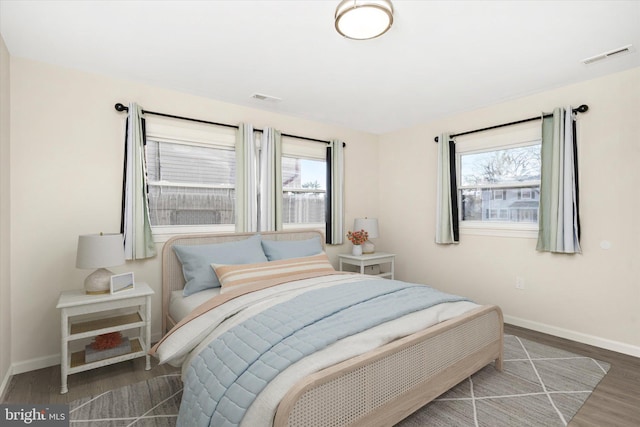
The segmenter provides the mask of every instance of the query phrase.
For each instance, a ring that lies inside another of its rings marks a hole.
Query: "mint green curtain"
[[[282,156],[282,149],[281,132],[272,128],[264,128],[260,144],[259,164],[258,217],[258,231],[273,231],[282,229],[282,164],[281,160]]]
[[[451,244],[458,243],[458,238],[455,232],[457,221],[457,210],[454,205],[452,199],[458,195],[455,192],[455,171],[451,169],[452,159],[451,147],[454,145],[450,143],[450,133],[444,133],[439,136],[437,147],[437,189],[436,212],[436,219],[435,242],[438,244]]]
[[[128,111],[125,150],[125,158],[123,192],[123,208],[121,225],[124,241],[125,259],[132,260],[149,258],[156,255],[156,249],[154,244],[150,222],[147,192],[147,185],[145,145],[144,120],[141,107],[134,103],[130,103]]]
[[[257,182],[258,154],[252,125],[243,123],[239,123],[238,130],[236,137],[236,145],[235,145],[236,157],[236,232],[253,232],[258,231],[257,216],[258,209],[257,198]]]
[[[537,247],[538,251],[573,254],[581,252],[579,241],[578,181],[577,170],[577,142],[575,128],[575,117],[571,107],[554,109],[552,117],[543,117],[542,124],[542,138],[541,161],[542,165],[539,216],[539,227]]]

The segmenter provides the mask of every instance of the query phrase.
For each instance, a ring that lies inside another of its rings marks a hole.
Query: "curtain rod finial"
[[[434,140],[437,144],[439,142],[439,138],[437,135],[435,138],[434,136]]]
[[[114,106],[116,110],[120,112],[124,111],[128,111],[128,107],[124,106],[122,103],[118,103]]]
[[[581,105],[577,108],[574,110],[580,113],[584,113],[584,112],[588,111],[589,108],[588,105],[585,104]]]

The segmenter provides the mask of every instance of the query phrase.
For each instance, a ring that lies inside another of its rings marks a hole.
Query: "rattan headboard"
[[[223,234],[204,234],[178,235],[171,238],[165,243],[162,252],[162,329],[163,333],[167,333],[167,326],[173,326],[173,322],[169,317],[169,304],[172,291],[183,289],[185,283],[181,264],[172,248],[173,245],[198,245],[230,242],[246,239],[258,233],[227,233]],[[324,250],[325,246],[325,241],[323,233],[317,230],[293,230],[291,231],[265,232],[259,233],[264,240],[275,240],[280,241],[303,240],[319,236]]]

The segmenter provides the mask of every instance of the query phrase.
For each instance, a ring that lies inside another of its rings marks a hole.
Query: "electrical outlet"
[[[516,289],[523,290],[525,289],[525,283],[524,278],[517,276],[515,285]]]

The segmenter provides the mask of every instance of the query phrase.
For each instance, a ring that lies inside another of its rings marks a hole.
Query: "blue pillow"
[[[262,240],[262,247],[266,256],[269,261],[273,261],[294,258],[311,256],[319,254],[323,252],[321,241],[319,236],[305,240],[283,241]]]
[[[261,235],[254,235],[244,240],[225,243],[202,245],[174,245],[173,250],[181,263],[186,284],[183,290],[183,295],[187,296],[206,289],[220,287],[221,285],[211,266],[212,263],[225,264],[244,264],[266,262],[267,260],[261,246]]]

